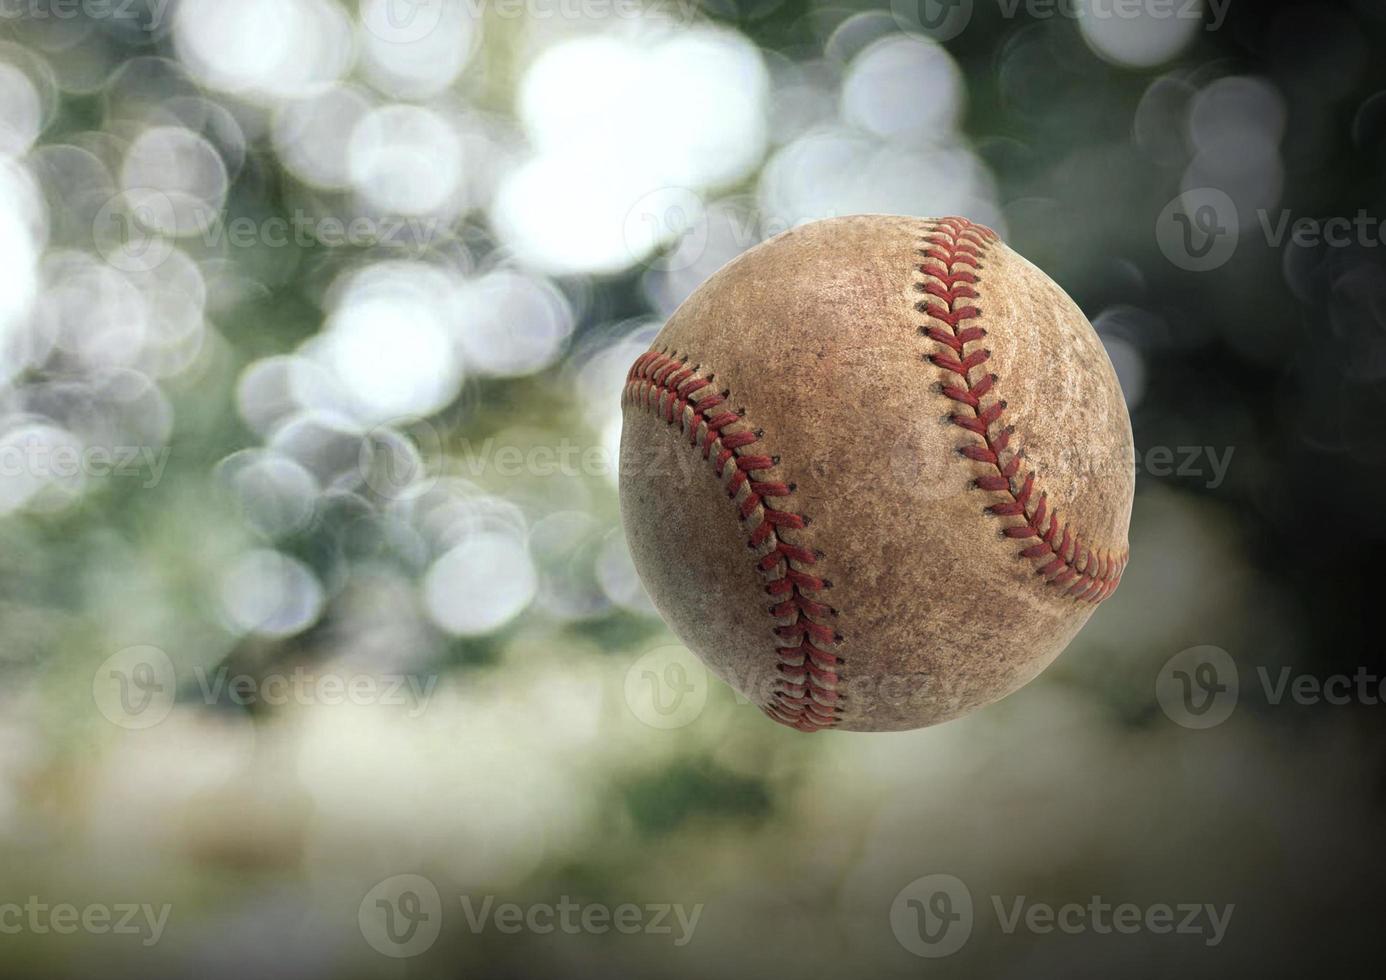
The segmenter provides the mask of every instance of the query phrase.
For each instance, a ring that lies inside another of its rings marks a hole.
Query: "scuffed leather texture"
[[[1114,585],[1124,562],[1135,475],[1131,428],[1115,373],[1093,328],[1065,293],[1025,259],[967,222],[864,215],[816,222],[787,232],[741,255],[709,279],[677,311],[656,339],[646,365],[678,362],[681,390],[638,378],[625,389],[620,486],[622,518],[635,565],[654,603],[671,628],[715,673],[777,719],[804,729],[910,730],[956,717],[1019,689],[1059,655]],[[1010,428],[1009,451],[1024,451],[1011,487],[1033,471],[1033,492],[1023,516],[1002,517],[986,509],[1015,496],[977,486],[1000,466],[964,456],[959,449],[983,439],[952,421],[961,406],[943,390],[958,377],[929,358],[954,353],[920,330],[937,323],[918,304],[949,305],[924,291],[941,266],[927,254],[937,233],[976,245],[975,271],[962,258],[950,271],[975,272],[974,297],[953,304],[971,310],[954,328],[980,327],[985,335],[962,350],[990,352],[968,379],[996,374],[982,405],[1005,401],[995,432]],[[770,610],[784,597],[766,593],[777,574],[757,567],[766,548],[747,545],[766,508],[803,515],[808,526],[779,528],[778,538],[812,552],[812,563],[787,562],[824,589],[803,591],[804,606],[833,668],[816,670],[807,687],[811,711],[784,708],[784,650],[813,638]],[[1026,523],[1042,493],[1049,516],[1075,535],[1060,564],[1091,576],[1071,587],[1021,551],[1042,539],[1009,537],[1004,529]],[[736,459],[719,469],[717,450],[737,433],[752,433],[755,441],[724,455],[764,455],[772,465],[748,475],[765,487],[793,488],[785,496],[766,496],[749,519],[740,515],[750,481],[728,496]],[[710,434],[706,422],[729,411],[738,417]],[[699,408],[713,392],[726,393],[722,405]],[[678,390],[697,396],[679,405]]]

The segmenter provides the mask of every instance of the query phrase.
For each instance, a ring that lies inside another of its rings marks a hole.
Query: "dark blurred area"
[[[1386,450],[1386,4],[1229,0],[911,0],[845,5],[768,0],[0,0],[0,972],[7,976],[944,976],[1209,977],[1365,972],[1375,966],[1386,695],[1377,616]],[[1122,382],[1139,452],[1130,564],[1121,588],[1042,678],[996,706],[934,729],[888,735],[783,731],[709,675],[655,616],[626,554],[615,497],[620,385],[629,365],[686,295],[735,254],[803,221],[860,212],[966,216],[989,225],[1066,289],[1094,323]]]

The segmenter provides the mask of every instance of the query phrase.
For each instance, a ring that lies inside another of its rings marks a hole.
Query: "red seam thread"
[[[958,447],[961,454],[994,470],[974,480],[975,487],[1005,498],[985,510],[996,517],[1020,519],[1001,529],[1006,538],[1036,541],[1017,554],[1038,564],[1037,574],[1079,601],[1101,602],[1116,590],[1128,559],[1128,553],[1093,552],[1048,503],[1044,493],[1035,494],[1035,472],[1022,469],[1023,449],[1009,449],[1014,427],[1002,424],[1005,400],[983,401],[1000,379],[995,373],[984,373],[973,382],[973,371],[990,360],[991,350],[971,346],[986,336],[985,327],[965,324],[983,313],[972,301],[977,300],[983,257],[997,237],[990,229],[957,216],[938,220],[935,228],[923,236],[919,273],[928,278],[914,287],[926,297],[915,304],[918,311],[944,326],[922,325],[919,331],[945,349],[925,357],[946,373],[941,392],[962,407],[948,418],[977,438]]]
[[[748,547],[757,552],[756,568],[766,580],[765,591],[774,603],[767,610],[776,624],[772,633],[793,646],[776,645],[778,677],[764,713],[780,723],[807,733],[838,725],[845,701],[839,690],[843,660],[832,650],[843,638],[822,620],[836,616],[835,609],[813,597],[831,584],[810,571],[821,554],[785,539],[784,532],[804,529],[808,519],[789,508],[788,501],[795,489],[793,484],[759,479],[754,475],[777,466],[778,458],[758,451],[759,430],[723,431],[743,420],[743,413],[726,408],[730,391],[716,392],[712,375],[702,376],[682,358],[657,350],[640,355],[628,373],[622,401],[636,404],[671,425],[678,422],[684,435],[714,467],[748,532]],[[768,499],[777,497],[782,503],[772,508]]]

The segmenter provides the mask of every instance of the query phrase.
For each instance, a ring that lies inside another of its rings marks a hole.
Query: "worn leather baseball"
[[[1134,486],[1133,438],[1118,381],[1099,339],[1077,306],[1058,286],[984,227],[959,218],[929,219],[865,215],[825,220],[794,229],[748,251],[717,272],[682,305],[630,371],[623,393],[621,511],[634,562],[651,598],[674,632],[720,676],[778,722],[802,730],[909,730],[953,718],[1014,692],[1054,660],[1118,583],[1127,561],[1127,533]]]

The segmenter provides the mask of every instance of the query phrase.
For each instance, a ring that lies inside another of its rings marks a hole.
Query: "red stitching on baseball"
[[[726,410],[727,393],[717,393],[711,375],[703,376],[683,359],[658,350],[641,354],[628,373],[622,401],[650,411],[670,425],[677,421],[690,444],[700,449],[704,459],[712,461],[729,497],[736,501],[739,515],[748,530],[748,547],[759,552],[755,567],[766,579],[765,591],[775,602],[768,611],[777,624],[772,631],[778,639],[793,642],[791,646],[776,645],[778,675],[770,702],[761,709],[774,720],[807,733],[835,726],[840,720],[844,698],[838,691],[843,660],[831,650],[843,639],[832,627],[819,621],[837,615],[833,608],[813,597],[831,584],[807,570],[819,560],[818,552],[785,539],[784,532],[805,529],[808,520],[784,504],[772,508],[768,498],[789,498],[795,485],[756,478],[755,474],[772,468],[779,459],[750,451],[761,440],[758,430],[722,431],[744,420],[740,412]]]
[[[915,305],[922,314],[946,326],[921,325],[920,332],[948,350],[928,355],[926,359],[957,380],[944,379],[943,394],[964,408],[948,416],[953,423],[978,437],[958,449],[968,459],[989,465],[996,471],[975,479],[976,488],[1006,497],[985,509],[995,516],[1020,520],[1001,529],[1006,538],[1038,540],[1017,554],[1027,559],[1044,562],[1036,572],[1067,595],[1083,601],[1100,602],[1117,589],[1129,554],[1094,553],[1055,511],[1049,509],[1045,493],[1035,494],[1035,472],[1021,470],[1023,451],[1008,449],[1015,427],[1000,425],[1006,401],[982,401],[998,381],[998,375],[988,372],[973,382],[972,372],[991,358],[986,348],[968,349],[987,335],[983,326],[959,326],[982,315],[976,304],[963,305],[962,300],[977,300],[983,256],[997,237],[989,228],[952,216],[935,222],[935,228],[924,235],[918,272],[932,280],[916,283],[916,290],[927,297]]]

